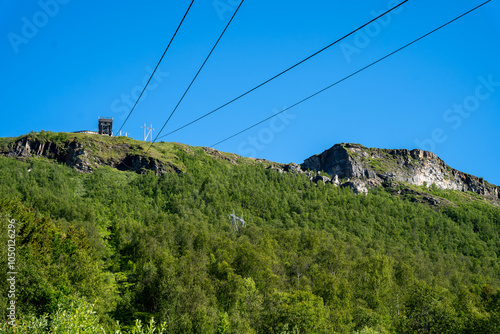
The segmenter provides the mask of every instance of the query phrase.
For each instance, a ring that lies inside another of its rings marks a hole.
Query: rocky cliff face
[[[500,188],[487,182],[482,179],[451,168],[433,153],[416,149],[411,151],[404,149],[381,149],[367,148],[358,144],[347,144],[343,143],[336,145],[322,153],[309,158],[301,165],[302,169],[308,169],[316,171],[323,171],[331,175],[335,175],[344,180],[362,182],[369,187],[380,185],[385,181],[398,181],[420,186],[424,185],[428,186],[435,185],[439,188],[462,191],[470,191],[478,194],[496,199],[500,199]]]
[[[56,143],[52,141],[46,141],[34,138],[24,137],[15,141],[6,148],[2,149],[0,153],[5,156],[21,158],[38,157],[43,157],[55,160],[66,164],[80,172],[89,173],[100,166],[107,165],[122,170],[143,173],[147,171],[152,171],[158,174],[163,174],[170,171],[180,172],[176,167],[168,163],[163,162],[155,158],[133,153],[132,147],[125,144],[119,144],[114,147],[108,146],[104,147],[104,144],[100,142],[81,142],[77,140],[71,139]]]

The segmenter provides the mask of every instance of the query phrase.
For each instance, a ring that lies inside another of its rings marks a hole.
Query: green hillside
[[[16,303],[17,333],[271,333],[500,333],[500,208],[475,194],[388,183],[363,195],[355,195],[351,189],[311,182],[306,173],[280,173],[270,168],[278,164],[175,143],[158,143],[149,152],[147,143],[127,139],[88,135],[34,133],[21,138],[0,139],[0,212],[4,231],[0,233],[3,255],[0,260],[2,268],[8,268],[7,244],[9,219],[16,220]],[[7,321],[9,297],[8,269],[0,271],[1,332],[15,333]],[[24,139],[49,144],[38,156],[29,156],[14,147]],[[142,157],[140,168],[121,164],[129,156]],[[235,229],[229,216],[233,211],[247,223]],[[73,167],[69,149],[75,145],[81,152]],[[439,206],[420,199],[426,197],[438,198]],[[82,162],[93,170],[88,173],[79,172]]]

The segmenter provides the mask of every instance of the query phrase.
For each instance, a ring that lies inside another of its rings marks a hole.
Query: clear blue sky
[[[453,167],[499,185],[500,101],[500,3],[493,1],[483,8],[309,101],[289,111],[287,117],[263,124],[216,147],[220,150],[282,162],[300,162],[340,142],[356,142],[370,147],[430,149]],[[0,2],[0,69],[2,76],[0,87],[2,106],[0,136],[18,136],[33,131],[56,131],[97,130],[97,116],[112,116],[117,130],[130,109],[126,96],[135,95],[159,59],[186,9],[190,1],[140,1],[6,0]],[[168,132],[228,101],[363,24],[395,2],[387,0],[355,1],[278,1],[246,0],[207,64],[164,132]],[[332,48],[262,88],[200,122],[162,140],[201,146],[209,146],[340,79],[481,3],[476,0],[452,1],[410,0],[397,14]],[[152,85],[124,128],[133,138],[142,140],[144,122],[150,123],[159,130],[229,19],[238,2],[234,0],[197,0],[162,63]]]

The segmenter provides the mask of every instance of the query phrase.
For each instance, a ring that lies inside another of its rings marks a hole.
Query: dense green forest
[[[0,235],[2,247],[1,268],[7,268],[7,226],[13,218],[16,222],[16,314],[18,326],[14,329],[6,323],[9,283],[6,269],[0,271],[1,331],[21,333],[277,333],[500,333],[500,209],[477,195],[429,188],[418,189],[444,199],[442,206],[431,206],[413,201],[383,187],[371,189],[367,195],[356,195],[349,189],[310,181],[307,175],[299,173],[277,173],[261,162],[239,159],[235,163],[209,155],[201,148],[170,144],[167,153],[184,167],[181,173],[170,172],[160,176],[151,172],[140,174],[104,166],[89,174],[80,173],[66,165],[41,157],[21,159],[0,156],[0,209],[3,231]],[[247,226],[235,229],[229,217],[233,211],[245,220]]]

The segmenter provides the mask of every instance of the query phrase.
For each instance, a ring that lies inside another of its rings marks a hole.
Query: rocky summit
[[[335,145],[322,153],[306,159],[300,167],[305,170],[322,171],[347,183],[354,184],[357,189],[371,188],[387,182],[398,181],[413,185],[430,187],[434,185],[441,189],[456,190],[465,192],[470,191],[495,200],[500,198],[499,187],[489,183],[481,178],[461,172],[448,166],[444,161],[431,152],[420,150],[367,148],[359,144],[342,143]]]

